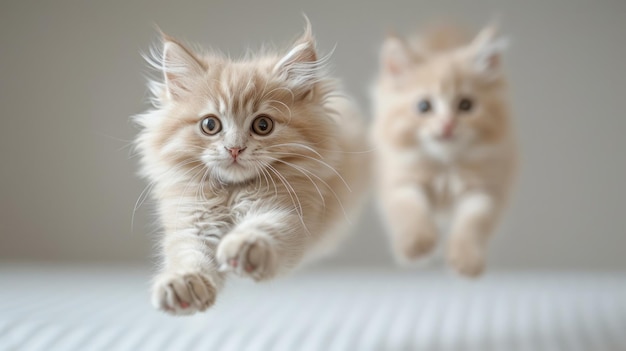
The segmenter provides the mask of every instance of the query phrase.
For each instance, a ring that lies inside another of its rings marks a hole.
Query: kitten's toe
[[[209,307],[215,302],[216,293],[216,289],[208,276],[202,273],[163,273],[155,279],[152,290],[152,303],[154,307],[165,312],[176,315],[187,315],[206,310]]]
[[[223,239],[218,247],[217,258],[224,270],[232,271],[243,276],[248,276],[258,281],[270,278],[275,274],[275,252],[267,238],[260,236],[243,234],[231,233]]]
[[[448,251],[448,262],[458,273],[467,277],[475,278],[481,275],[485,268],[485,254],[483,249],[476,243],[462,242],[458,242],[452,241],[449,246]]]

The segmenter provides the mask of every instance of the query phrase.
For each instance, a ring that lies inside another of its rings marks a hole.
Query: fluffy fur
[[[467,40],[464,32],[451,27],[440,27],[416,38],[407,41],[395,36],[388,37],[382,48],[380,74],[373,91],[375,119],[372,129],[373,141],[377,148],[376,163],[377,182],[381,210],[387,222],[395,253],[400,261],[412,261],[432,251],[442,231],[449,232],[445,251],[450,265],[463,275],[476,276],[483,272],[488,237],[492,232],[509,194],[516,163],[516,152],[510,125],[506,80],[501,68],[501,58],[506,42],[497,36],[494,27],[486,28],[472,40]]]
[[[152,195],[157,200],[159,217],[164,231],[160,244],[162,265],[153,285],[152,300],[156,308],[174,314],[189,314],[204,310],[213,304],[228,274],[232,273],[258,280],[266,280],[288,270],[337,239],[342,228],[357,207],[367,181],[363,169],[367,167],[361,119],[354,107],[341,93],[333,79],[328,78],[324,71],[327,58],[318,58],[309,25],[304,35],[284,54],[265,53],[234,61],[215,53],[199,54],[164,34],[162,50],[154,50],[148,61],[162,72],[164,80],[150,83],[154,108],[135,118],[141,129],[136,141],[141,157],[141,175],[148,180]],[[266,118],[263,127],[272,131],[265,136],[256,132],[252,125],[259,116]],[[206,118],[212,118],[208,129],[221,129],[214,134],[203,132],[202,126]]]

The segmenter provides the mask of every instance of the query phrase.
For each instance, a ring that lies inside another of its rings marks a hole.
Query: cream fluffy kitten
[[[372,130],[373,141],[377,148],[376,168],[380,207],[388,225],[394,250],[400,262],[414,260],[432,251],[438,241],[440,232],[445,231],[448,235],[445,252],[450,265],[463,275],[478,276],[484,269],[487,243],[509,194],[516,163],[516,153],[510,122],[506,80],[501,68],[501,58],[506,42],[497,36],[495,28],[486,28],[471,40],[466,40],[463,32],[450,27],[442,27],[408,42],[394,36],[388,38],[382,47],[380,75],[373,92],[375,120]]]
[[[367,180],[363,170],[367,167],[361,119],[355,108],[342,94],[335,81],[326,75],[323,69],[328,57],[318,58],[309,24],[305,34],[284,54],[265,53],[235,61],[213,53],[200,55],[176,40],[164,35],[162,48],[150,61],[163,73],[163,81],[151,83],[154,108],[135,118],[141,129],[136,142],[141,156],[141,175],[149,180],[152,194],[157,201],[160,221],[164,231],[160,244],[162,266],[153,283],[152,300],[155,307],[173,314],[189,314],[204,310],[213,304],[228,274],[232,273],[257,280],[266,280],[288,270],[337,239],[349,217],[359,205]]]

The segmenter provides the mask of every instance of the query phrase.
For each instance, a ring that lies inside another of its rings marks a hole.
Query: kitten
[[[261,54],[235,61],[216,54],[201,55],[164,34],[162,51],[150,60],[163,73],[163,82],[151,83],[154,108],[134,118],[141,128],[136,141],[141,158],[141,175],[149,181],[164,231],[160,246],[163,262],[152,288],[152,301],[156,308],[174,314],[189,314],[204,310],[213,304],[229,273],[260,281],[270,279],[293,268],[305,258],[321,251],[338,238],[348,219],[359,205],[367,182],[363,169],[368,168],[360,114],[341,92],[336,81],[326,76],[324,66],[329,57],[318,58],[309,23],[306,31],[285,54]]]
[[[486,28],[472,40],[466,40],[463,31],[442,27],[409,43],[395,36],[388,37],[382,48],[380,74],[373,91],[375,118],[371,134],[376,148],[376,168],[380,207],[388,225],[394,250],[399,261],[412,261],[432,251],[438,240],[439,232],[448,231],[446,254],[449,264],[460,273],[467,276],[479,276],[484,269],[487,241],[508,197],[516,165],[516,150],[510,122],[506,80],[501,65],[501,57],[506,44],[493,27]]]

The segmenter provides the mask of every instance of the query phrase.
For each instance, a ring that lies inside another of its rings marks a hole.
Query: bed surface
[[[626,350],[626,275],[602,273],[491,273],[477,282],[463,280],[446,274],[414,271],[352,270],[303,272],[268,283],[256,284],[243,280],[232,280],[209,312],[189,317],[173,317],[154,311],[149,304],[148,285],[150,273],[143,269],[123,267],[98,268],[86,267],[32,266],[1,264],[0,272],[0,350],[335,350],[484,350],[525,351]]]

